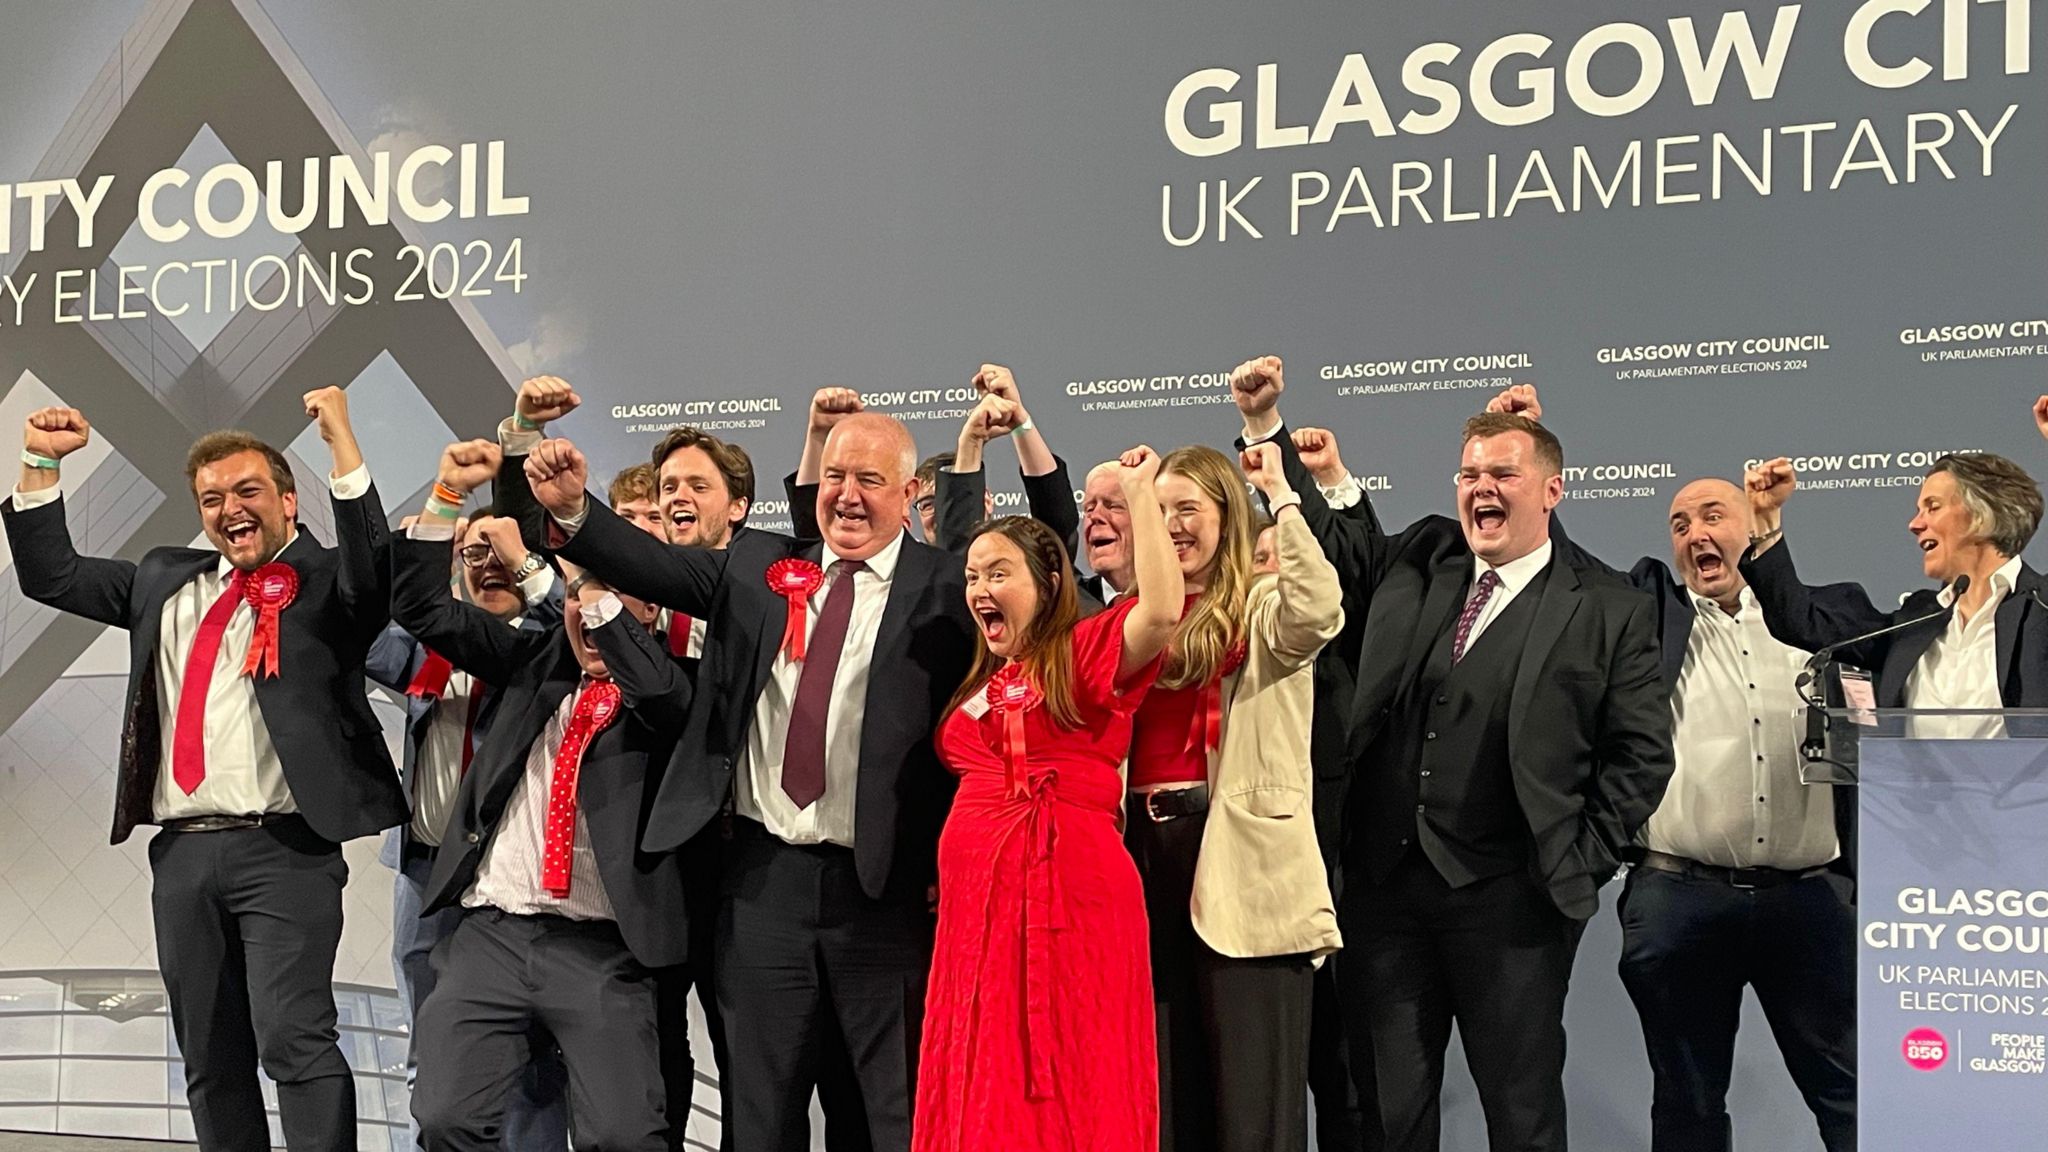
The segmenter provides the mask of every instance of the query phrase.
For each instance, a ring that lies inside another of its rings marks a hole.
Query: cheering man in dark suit
[[[363,656],[388,619],[390,542],[338,388],[309,392],[304,402],[332,453],[333,517],[366,545],[344,556],[298,529],[295,479],[280,452],[241,432],[214,432],[194,444],[186,466],[210,549],[158,548],[136,563],[76,555],[58,488],[59,460],[87,443],[89,424],[76,409],[43,409],[29,417],[20,485],[2,509],[22,592],[31,599],[130,632],[130,663],[112,839],[120,844],[139,823],[163,829],[149,845],[157,942],[197,1138],[209,1152],[260,1152],[270,1146],[258,1065],[276,1082],[284,1138],[292,1149],[354,1149],[356,1141],[354,1083],[338,1045],[331,970],[342,927],[341,893],[347,873],[339,842],[399,824],[409,813],[381,731],[365,696]]]
[[[1573,958],[1586,920],[1673,770],[1670,729],[1648,599],[1602,570],[1554,562],[1548,515],[1562,496],[1562,451],[1554,436],[1527,418],[1492,413],[1467,422],[1457,483],[1458,520],[1429,516],[1394,537],[1333,515],[1292,452],[1283,451],[1308,518],[1367,608],[1352,739],[1356,773],[1346,822],[1340,919],[1354,963],[1339,968],[1354,1038],[1371,1038],[1386,1147],[1402,1152],[1438,1148],[1443,1057],[1453,1022],[1459,1026],[1496,1152],[1566,1149],[1563,1010]],[[1250,395],[1282,386],[1280,361],[1268,356],[1239,367],[1232,389]]]
[[[510,629],[485,610],[450,599],[445,590],[454,515],[467,492],[497,474],[498,445],[475,440],[446,450],[433,497],[397,553],[394,617],[422,642],[501,694],[494,722],[464,776],[426,890],[427,911],[460,906],[463,919],[435,952],[436,985],[419,1013],[420,1073],[412,1104],[428,1151],[498,1148],[506,1093],[527,1064],[528,1034],[536,1025],[560,1044],[569,1076],[571,1139],[579,1147],[652,1151],[667,1148],[666,1092],[659,1050],[654,969],[682,962],[688,939],[680,858],[640,851],[645,816],[692,698],[689,680],[647,628],[655,609],[574,572],[563,623],[538,633]]]
[[[737,1147],[754,1152],[801,1152],[808,1147],[808,1109],[828,1017],[836,1019],[859,1081],[876,1150],[907,1150],[915,1067],[934,926],[931,908],[938,838],[954,785],[937,759],[930,737],[974,650],[959,559],[910,540],[904,526],[916,461],[914,443],[899,421],[862,411],[850,390],[827,388],[814,400],[802,482],[817,474],[823,547],[743,528],[723,551],[661,545],[585,496],[587,465],[567,441],[544,441],[528,459],[535,495],[568,538],[560,554],[601,574],[622,590],[710,621],[700,678],[705,698],[692,711],[681,748],[650,819],[646,848],[666,851],[689,840],[730,803],[734,813],[717,939],[718,989],[732,1062],[727,1111]]]

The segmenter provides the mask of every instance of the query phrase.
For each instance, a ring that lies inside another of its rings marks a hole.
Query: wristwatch
[[[545,566],[545,561],[539,553],[529,552],[527,558],[512,574],[515,581],[522,583],[529,578],[539,573]]]

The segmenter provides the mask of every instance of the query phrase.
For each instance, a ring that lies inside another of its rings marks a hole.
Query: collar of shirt
[[[908,536],[907,531],[900,531],[891,542],[880,552],[864,561],[867,571],[885,583],[891,580],[904,543]],[[829,541],[824,546],[822,559],[828,572],[832,563],[842,558],[831,547]]]
[[[1736,612],[1731,614],[1722,609],[1718,602],[1708,597],[1697,594],[1688,589],[1688,594],[1692,599],[1698,615],[1704,618],[1725,622],[1731,622],[1744,620],[1759,611],[1758,603],[1752,589],[1745,584],[1738,593],[1738,607]]]
[[[1475,555],[1474,581],[1488,570],[1495,571],[1504,591],[1516,594],[1529,583],[1549,562],[1553,553],[1553,543],[1547,539],[1540,546],[1524,556],[1500,566],[1495,566]]]
[[[2012,557],[1992,573],[1989,579],[1994,593],[1986,602],[1985,608],[1992,608],[2005,597],[2012,593],[2022,566],[2022,560],[2018,557]],[[1938,593],[1938,603],[1944,608],[1952,606],[1956,599],[1953,581]]]

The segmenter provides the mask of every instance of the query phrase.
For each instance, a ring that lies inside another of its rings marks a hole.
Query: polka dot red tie
[[[554,759],[545,817],[541,877],[542,887],[555,899],[566,899],[571,893],[573,850],[577,812],[577,786],[580,764],[587,747],[620,711],[621,693],[615,682],[585,679],[573,709],[571,719]]]

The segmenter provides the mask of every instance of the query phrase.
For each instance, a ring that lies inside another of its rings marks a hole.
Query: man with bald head
[[[904,527],[917,465],[914,444],[900,421],[863,410],[851,390],[826,388],[814,398],[800,481],[819,484],[815,510],[822,541],[807,542],[742,526],[723,550],[661,544],[586,496],[587,465],[566,440],[543,441],[527,459],[534,495],[567,538],[560,552],[619,590],[708,621],[696,702],[648,820],[643,848],[657,853],[681,846],[730,806],[731,826],[715,942],[718,995],[730,1047],[724,1119],[738,1149],[807,1152],[809,1102],[829,1045],[843,1044],[852,1061],[877,1152],[907,1151],[926,982],[933,944],[937,841],[955,785],[934,751],[931,736],[975,651],[960,559],[912,540]]]
[[[1800,722],[1804,707],[1794,683],[1809,654],[1774,640],[1738,565],[1752,538],[1750,502],[1741,487],[1725,479],[1703,478],[1682,486],[1669,507],[1671,564],[1646,556],[1628,574],[1631,582],[1656,598],[1663,670],[1674,719],[1675,772],[1651,819],[1619,904],[1625,942],[1619,970],[1640,1015],[1653,1075],[1652,1152],[1727,1152],[1733,1141],[1726,1099],[1745,984],[1754,988],[1791,1074],[1813,1112],[1828,1152],[1855,1149],[1853,798],[1837,797],[1830,785],[1801,785]],[[1539,418],[1542,411],[1533,386],[1518,386],[1498,396],[1489,409]],[[1847,585],[1815,590],[1816,599],[1839,597]]]

